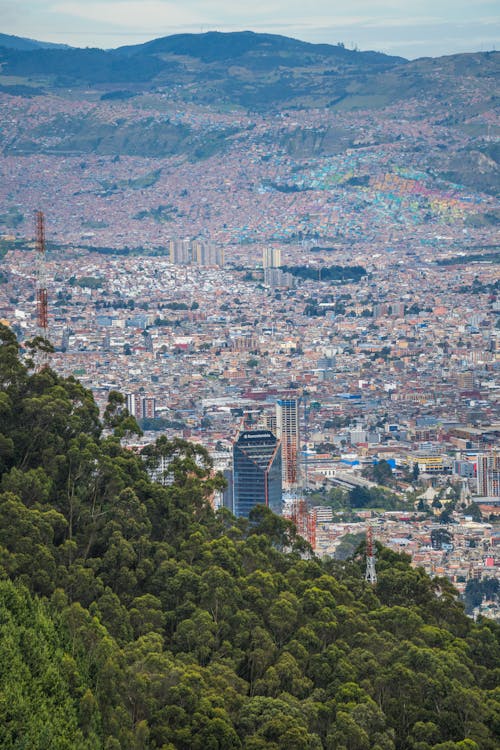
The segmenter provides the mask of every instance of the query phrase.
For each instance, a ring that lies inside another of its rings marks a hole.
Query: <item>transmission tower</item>
[[[37,254],[36,265],[36,295],[37,317],[37,335],[45,339],[48,339],[48,299],[46,283],[46,257],[45,226],[44,215],[42,211],[36,211],[35,217],[36,231],[36,250]],[[38,370],[47,365],[47,352],[39,351],[38,362]]]
[[[307,503],[303,498],[294,498],[291,503],[290,511],[285,517],[289,518],[294,524],[298,534],[310,544],[314,552],[316,545],[316,528],[317,518],[315,510],[308,510]]]
[[[316,536],[317,518],[317,514],[315,509],[308,510],[307,525],[307,540],[311,546],[314,552],[316,551]]]
[[[367,529],[366,540],[366,565],[365,580],[373,585],[377,583],[376,564],[376,560],[374,552],[373,537],[373,531],[370,524]]]

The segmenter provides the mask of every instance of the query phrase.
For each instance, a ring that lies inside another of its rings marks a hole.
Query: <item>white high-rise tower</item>
[[[300,437],[299,408],[300,398],[295,397],[291,398],[282,398],[277,400],[276,405],[276,427],[277,437],[281,440],[282,454],[283,486],[287,488],[295,487],[298,483],[299,465]]]

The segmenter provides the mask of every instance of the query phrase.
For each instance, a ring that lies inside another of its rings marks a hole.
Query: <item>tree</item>
[[[72,684],[65,667],[64,642],[60,632],[60,622],[49,614],[45,605],[30,596],[24,586],[16,586],[9,581],[0,581],[0,619],[2,623],[2,636],[0,640],[0,693],[3,698],[0,704],[0,746],[6,750],[13,750],[20,747],[20,742],[32,747],[50,747],[59,750],[71,747],[80,747],[87,750],[99,746],[100,719],[95,700],[90,690],[80,683]],[[78,693],[83,692],[82,698],[78,701]]]
[[[371,503],[371,496],[369,490],[364,487],[360,486],[356,486],[351,490],[349,492],[349,502],[352,508],[361,508],[366,506]]]
[[[373,473],[374,481],[381,485],[388,484],[392,483],[392,469],[389,463],[384,459],[382,459],[376,463],[373,468]]]
[[[484,597],[490,600],[498,599],[500,592],[500,583],[495,578],[486,578],[480,581],[475,579],[471,579],[467,582],[464,594],[464,599],[467,613],[472,614],[473,609],[481,604]]]
[[[409,557],[377,545],[378,584],[371,586],[364,581],[364,545],[348,560],[317,559],[289,520],[274,515],[266,506],[255,506],[248,520],[235,518],[225,508],[214,513],[210,498],[223,485],[206,450],[187,441],[160,438],[139,455],[122,447],[119,433],[128,418],[123,397],[113,392],[106,411],[107,432],[104,436],[93,399],[75,380],[61,378],[48,368],[32,373],[20,362],[15,338],[0,328],[1,425],[0,530],[0,744],[9,750],[18,750],[20,740],[31,747],[135,750],[156,747],[170,750],[366,748],[370,750],[497,749],[500,708],[500,638],[497,624],[468,619],[451,583],[411,567]],[[366,504],[396,504],[393,494],[378,487],[360,493]],[[480,592],[469,586],[469,607],[479,595],[498,596],[498,584],[484,582]],[[161,460],[169,484],[154,481]]]
[[[131,416],[125,405],[125,397],[119,392],[114,390],[110,390],[103,420],[105,427],[111,430],[116,437],[122,437],[129,434],[143,435],[134,417]]]
[[[445,529],[433,529],[431,532],[431,544],[434,549],[441,549],[445,546],[451,546],[452,544],[453,538],[450,532]]]
[[[464,514],[472,517],[473,521],[480,522],[483,520],[482,514],[479,507],[476,503],[472,502],[464,510]]]

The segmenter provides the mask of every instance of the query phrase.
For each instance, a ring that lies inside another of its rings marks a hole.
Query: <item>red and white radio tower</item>
[[[37,254],[36,263],[36,295],[37,317],[37,335],[47,340],[48,338],[48,297],[46,283],[46,265],[45,267],[46,254],[44,215],[42,211],[37,211],[35,215],[36,233],[36,250]],[[36,369],[41,370],[48,366],[48,351],[43,345],[39,349],[36,358]]]
[[[285,516],[289,518],[294,524],[299,535],[309,543],[314,551],[316,546],[316,525],[317,519],[315,510],[308,510],[306,500],[297,498],[292,501],[289,514]]]
[[[45,236],[44,215],[42,211],[36,211],[36,239],[37,261],[37,286],[36,293],[38,334],[45,338],[47,337],[48,319],[48,298],[45,277],[45,261],[46,253]]]
[[[307,525],[307,540],[311,546],[314,552],[316,551],[316,534],[317,518],[317,514],[315,509],[308,510]]]
[[[366,538],[366,565],[365,580],[373,585],[377,582],[376,565],[376,560],[374,552],[373,537],[373,531],[370,524],[367,529]]]

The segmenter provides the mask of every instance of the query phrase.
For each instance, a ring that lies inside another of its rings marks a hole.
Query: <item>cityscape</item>
[[[278,438],[276,404],[291,390],[296,408],[296,436],[292,467],[282,446],[283,488],[292,491],[290,503],[305,497],[317,520],[315,551],[332,555],[344,535],[366,530],[366,520],[347,521],[311,504],[318,491],[325,499],[328,486],[364,487],[366,468],[379,460],[390,461],[393,472],[390,483],[400,507],[382,515],[376,539],[408,554],[430,573],[446,574],[462,592],[468,580],[497,577],[500,487],[496,454],[500,432],[498,365],[498,272],[487,256],[468,263],[458,249],[459,239],[433,237],[433,244],[415,240],[387,249],[383,240],[371,257],[344,239],[335,243],[335,262],[349,274],[352,267],[364,269],[358,279],[324,280],[332,255],[309,242],[264,244],[258,257],[255,245],[232,254],[221,244],[166,239],[164,255],[123,257],[85,251],[81,248],[48,251],[44,264],[49,306],[47,336],[56,348],[49,361],[62,375],[73,375],[92,390],[103,412],[110,389],[126,394],[129,411],[144,427],[144,445],[160,432],[172,438],[179,435],[208,447],[218,468],[232,476],[233,444],[248,418],[252,429],[270,429]],[[9,281],[0,287],[2,317],[24,339],[36,334],[37,306],[35,297],[34,246],[30,249],[10,249],[4,259]],[[453,509],[446,526],[453,540],[452,549],[434,549],[429,538],[449,500]],[[310,279],[291,274],[301,262],[314,271]],[[463,245],[488,243],[483,228]],[[408,478],[416,464],[420,470],[416,487]],[[480,475],[481,460],[489,462],[484,480]],[[481,519],[469,515],[475,505],[481,512]],[[424,514],[416,511],[424,497]],[[50,214],[45,229],[50,237]]]
[[[312,45],[270,33],[186,33],[106,52],[0,36],[1,139],[0,181],[0,623],[5,623],[5,663],[11,658],[22,685],[0,735],[2,748],[121,750],[493,750],[497,746],[500,601],[500,308],[498,59],[495,50],[413,60],[337,45]],[[12,688],[0,669],[0,698]],[[55,688],[43,683],[53,668]]]

